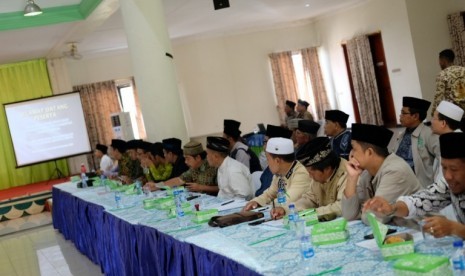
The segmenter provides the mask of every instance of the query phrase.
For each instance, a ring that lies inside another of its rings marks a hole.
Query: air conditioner
[[[130,112],[120,112],[118,113],[114,113],[110,115],[111,117],[111,121],[113,132],[114,139],[119,139],[127,141],[132,140],[138,138],[138,134],[136,138],[135,132],[133,126],[137,126],[137,125],[134,118],[132,117]]]

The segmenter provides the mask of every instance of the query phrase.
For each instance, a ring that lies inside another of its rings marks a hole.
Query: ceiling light
[[[306,4],[305,7],[310,7],[310,4]]]
[[[27,3],[24,9],[24,16],[34,16],[42,14],[42,11],[40,7],[36,4],[35,4],[33,0],[27,0]]]

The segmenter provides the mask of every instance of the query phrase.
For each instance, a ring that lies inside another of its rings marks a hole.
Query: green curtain
[[[0,65],[0,104],[2,104],[31,99],[52,95],[52,90],[50,85],[48,73],[45,59],[41,59],[10,64]],[[16,168],[15,158],[12,143],[4,110],[0,114],[0,190],[32,183],[48,180],[51,178],[57,178],[54,161],[20,168]],[[65,176],[69,175],[68,165],[65,159],[57,160],[57,167]]]

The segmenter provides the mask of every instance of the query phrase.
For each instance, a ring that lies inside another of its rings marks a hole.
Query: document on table
[[[244,207],[246,204],[248,202],[243,199],[229,199],[224,201],[220,203],[211,204],[204,207],[204,209],[218,209],[218,211],[223,211],[238,208]]]

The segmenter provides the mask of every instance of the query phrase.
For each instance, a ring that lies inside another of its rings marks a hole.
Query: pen
[[[221,204],[221,206],[223,206],[234,202],[234,198],[233,200],[228,201]]]

